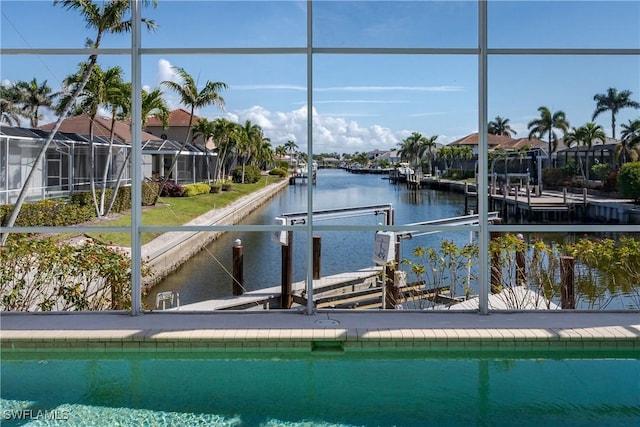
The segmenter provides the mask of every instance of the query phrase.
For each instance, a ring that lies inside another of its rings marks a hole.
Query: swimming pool
[[[319,426],[520,425],[640,425],[640,356],[634,351],[597,352],[529,353],[458,352],[433,354],[420,352],[346,353],[328,351],[311,354],[217,354],[197,352],[164,353],[124,352],[91,353],[34,351],[3,353],[1,383],[2,425],[116,425]]]

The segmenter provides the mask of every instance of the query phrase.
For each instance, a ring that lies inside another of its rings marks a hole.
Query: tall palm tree
[[[111,33],[122,33],[130,31],[132,24],[127,15],[131,7],[131,1],[126,0],[94,3],[88,0],[54,0],[53,5],[61,4],[64,9],[78,11],[85,21],[87,28],[95,30],[95,38],[86,40],[86,46],[95,49],[99,49],[104,36]],[[42,163],[44,156],[67,114],[75,103],[75,99],[82,91],[91,74],[93,67],[96,63],[98,58],[98,54],[90,54],[89,63],[82,81],[71,96],[70,101],[62,110],[57,121],[40,150],[34,161],[31,169],[24,181],[22,188],[14,205],[11,215],[6,224],[7,228],[13,226],[22,207],[35,172]],[[154,29],[156,26],[155,21],[142,19],[148,29]],[[142,0],[141,5],[156,5],[156,0]],[[0,238],[0,246],[4,245],[9,233],[3,233]]]
[[[420,140],[419,151],[419,159],[423,157],[425,153],[427,154],[428,166],[428,170],[431,175],[432,171],[432,160],[434,156],[434,151],[437,146],[436,141],[439,135],[435,135],[430,137],[424,137]]]
[[[621,150],[623,157],[623,163],[627,162],[626,161],[626,155],[628,151],[631,155],[631,150],[633,150],[636,146],[640,147],[640,119],[634,119],[636,120],[631,120],[626,124],[622,124],[621,141]],[[638,155],[637,151],[633,157],[637,159]]]
[[[530,131],[528,138],[537,137],[541,139],[546,135],[548,142],[548,146],[549,166],[551,166],[552,154],[557,147],[557,136],[554,129],[559,129],[565,134],[569,128],[569,123],[564,112],[560,110],[553,113],[545,106],[542,106],[537,109],[540,114],[540,118],[532,120],[528,124],[528,128]]]
[[[164,130],[168,127],[168,122],[170,111],[165,100],[161,89],[157,88],[149,92],[143,88],[141,91],[141,128],[145,129],[150,117],[156,118],[160,120]],[[131,106],[129,102],[129,104],[119,112],[118,117],[121,121],[130,118],[131,110]],[[126,83],[129,89],[129,93],[131,93],[131,83]]]
[[[195,125],[193,127],[193,133],[192,142],[196,140],[200,135],[204,143],[204,148],[206,153],[207,177],[208,181],[212,180],[211,179],[210,166],[209,150],[207,147],[207,142],[212,139],[213,139],[215,134],[214,123],[205,118],[199,118]]]
[[[281,158],[285,155],[286,155],[287,150],[285,146],[284,145],[280,145],[275,147],[275,154]]]
[[[97,217],[103,217],[105,213],[104,200],[108,174],[111,164],[112,157],[113,135],[118,112],[123,109],[130,99],[126,92],[127,88],[122,80],[123,70],[117,66],[104,70],[96,63],[92,69],[89,78],[85,83],[83,89],[74,99],[81,109],[89,118],[89,145],[88,166],[90,187]],[[107,157],[102,176],[102,192],[99,201],[97,196],[95,184],[96,160],[94,137],[94,121],[101,106],[111,110],[112,114],[110,140]],[[77,87],[83,83],[84,75],[90,64],[83,61],[76,73],[67,77],[63,81],[64,94],[61,99],[58,108],[63,111],[70,101],[71,93],[75,93]]]
[[[35,129],[38,125],[38,122],[41,117],[39,113],[40,107],[51,108],[53,105],[53,97],[52,90],[47,84],[46,80],[39,85],[34,77],[30,82],[20,81],[15,86],[19,94],[19,101],[22,106],[22,115],[30,120],[30,126]]]
[[[587,147],[585,167],[585,176],[588,183],[590,173],[589,156],[590,150],[597,141],[600,141],[600,143],[604,143],[606,140],[606,135],[602,126],[596,124],[591,122],[585,124],[582,128],[583,145]]]
[[[197,82],[194,79],[187,71],[180,67],[171,67],[178,75],[182,81],[181,83],[170,81],[164,81],[161,83],[177,93],[181,99],[181,103],[190,109],[190,115],[186,137],[182,143],[179,152],[174,156],[170,170],[173,170],[178,159],[180,153],[191,139],[193,119],[196,109],[205,107],[209,105],[215,105],[224,111],[225,105],[224,99],[219,93],[219,91],[226,89],[227,85],[222,82],[215,82],[207,81],[202,90],[198,90]],[[161,192],[166,181],[162,181],[160,188]]]
[[[262,143],[263,137],[262,130],[259,125],[253,123],[249,120],[246,120],[244,126],[238,126],[238,132],[239,138],[237,147],[238,151],[238,156],[242,157],[242,173],[241,182],[244,183],[246,165],[258,148]]]
[[[488,123],[488,133],[495,135],[502,135],[510,137],[518,132],[513,130],[509,124],[510,119],[506,118],[502,118],[501,116],[496,116],[496,118]]]
[[[218,154],[216,172],[215,170],[214,181],[217,181],[226,175],[226,166],[231,153],[234,151],[237,138],[236,137],[236,124],[224,118],[218,118],[213,121],[214,132],[213,136],[216,144],[216,149]]]
[[[400,147],[399,154],[400,152],[400,158],[407,160],[411,164],[415,164],[420,156],[421,154],[421,145],[425,142],[425,137],[418,132],[411,132],[413,133],[398,144]]]
[[[609,111],[611,112],[611,118],[612,138],[615,139],[615,132],[616,116],[622,108],[640,108],[640,103],[631,99],[632,92],[628,90],[624,90],[619,93],[616,88],[608,88],[606,94],[596,94],[593,99],[596,101],[596,108],[591,119],[594,120],[599,115],[604,112]]]
[[[293,153],[295,153],[298,148],[299,148],[295,141],[291,140],[288,140],[284,145],[285,148],[288,153],[289,151],[290,159],[290,169],[293,158]]]
[[[455,147],[447,145],[444,146],[439,149],[438,153],[438,157],[443,160],[444,164],[445,171],[449,169],[448,160],[453,160],[454,156]]]
[[[257,165],[261,170],[265,170],[269,168],[273,164],[274,158],[274,152],[269,138],[263,136],[262,142],[257,148],[255,159]]]
[[[15,86],[16,85],[5,86],[0,84],[0,123],[5,123],[11,126],[20,124],[21,111],[18,105],[19,99],[19,93]]]

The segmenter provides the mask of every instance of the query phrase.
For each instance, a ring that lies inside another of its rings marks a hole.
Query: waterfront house
[[[62,197],[77,191],[87,191],[90,184],[90,153],[93,145],[94,159],[94,178],[97,186],[101,184],[109,148],[111,146],[112,162],[107,175],[107,186],[114,187],[123,162],[128,161],[132,138],[129,122],[115,121],[111,132],[112,123],[110,118],[98,117],[94,118],[91,132],[89,126],[91,120],[86,114],[65,119],[47,151],[43,164],[38,166],[27,194],[27,201],[55,197]],[[181,149],[180,141],[166,140],[146,132],[142,132],[143,177],[147,179],[168,178],[174,182],[183,184],[206,181],[215,167],[217,155],[200,146],[188,143]],[[0,154],[3,161],[0,167],[0,204],[10,204],[15,202],[32,165],[55,123],[49,123],[37,129],[4,126],[0,126]],[[130,171],[126,166],[122,178],[124,185],[130,184]],[[90,131],[93,135],[92,145],[89,137]],[[174,156],[179,156],[174,166]]]
[[[189,127],[190,113],[182,108],[170,111],[167,123],[167,127],[165,128],[161,119],[154,117],[149,117],[144,131],[157,136],[164,140],[183,141],[187,136]],[[187,143],[203,146],[206,145],[201,135],[199,135]],[[192,121],[193,127],[201,117],[194,115]],[[212,143],[214,141],[208,140],[209,148],[213,148]],[[193,133],[190,138],[193,138]]]
[[[487,134],[488,141],[489,152],[497,150],[515,151],[527,148],[530,149],[539,148],[545,150],[547,143],[536,138],[520,138],[516,139],[503,135]],[[450,143],[449,146],[467,146],[471,147],[475,156],[478,156],[479,132],[475,132]]]
[[[90,148],[88,137],[76,133],[59,131],[48,148],[42,164],[38,165],[25,198],[31,200],[65,196],[75,191],[85,190],[89,188],[89,176],[88,155]],[[18,196],[36,158],[50,132],[40,129],[31,129],[16,127],[0,126],[0,156],[3,160],[0,166],[0,204],[13,204]],[[125,160],[131,146],[119,140],[115,140],[111,147],[112,155],[112,165],[106,178],[111,183],[115,182],[117,172]],[[94,151],[99,171],[104,171],[99,165],[104,164],[109,148],[109,140],[101,136],[94,136]],[[122,178],[128,183],[130,179],[127,169]],[[95,171],[94,176],[98,179],[102,179],[102,175]]]

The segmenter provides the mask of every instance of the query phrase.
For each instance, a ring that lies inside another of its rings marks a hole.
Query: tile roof
[[[60,132],[71,133],[89,136],[89,126],[90,120],[88,115],[84,114],[82,115],[70,117],[64,120],[60,128]],[[115,121],[114,140],[118,142],[124,142],[129,143],[133,140],[129,122]],[[97,116],[94,120],[93,132],[95,137],[101,137],[107,139],[110,137],[111,119]],[[143,131],[142,134],[142,140],[160,140],[159,137]],[[56,123],[50,123],[39,127],[39,129],[46,130],[52,130]]]
[[[541,140],[537,138],[520,138],[516,139],[512,139],[503,143],[501,143],[494,147],[495,149],[514,150],[519,150],[526,147],[531,149],[536,148],[546,149],[548,146],[547,142]]]
[[[168,127],[186,127],[189,123],[190,113],[182,108],[171,111],[168,120]],[[153,127],[162,126],[162,122],[159,118],[151,117],[147,121],[147,127]],[[196,123],[196,121],[201,117],[194,115],[192,123]]]
[[[478,145],[479,136],[479,132],[475,132],[450,143],[449,145]],[[508,143],[514,140],[510,137],[501,135],[488,134],[488,143],[490,147],[502,144]]]

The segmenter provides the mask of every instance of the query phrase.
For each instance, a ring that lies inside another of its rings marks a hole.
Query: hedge
[[[244,183],[249,184],[258,182],[261,178],[261,170],[257,166],[251,165],[246,165],[244,169]],[[233,171],[232,175],[232,179],[234,183],[243,183],[242,178],[243,168],[239,167]]]
[[[191,197],[200,194],[206,194],[210,192],[211,188],[210,184],[202,183],[198,183],[196,184],[188,184],[183,186],[184,191],[183,196],[187,197]]]

